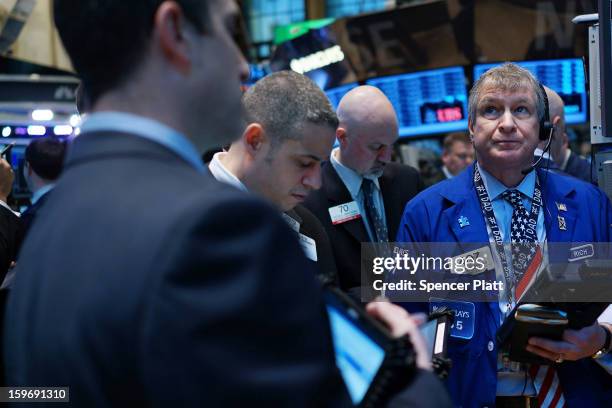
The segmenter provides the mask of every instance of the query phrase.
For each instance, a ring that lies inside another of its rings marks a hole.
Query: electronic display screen
[[[391,76],[374,78],[367,80],[366,84],[378,87],[389,98],[397,113],[399,124],[399,137],[405,137],[467,130],[467,96],[464,67],[451,67],[440,69],[430,70]]]
[[[15,145],[11,150],[10,157],[7,159],[13,168],[15,174],[12,191],[12,196],[16,198],[22,198],[29,197],[31,193],[24,176],[23,169],[25,162],[25,151],[27,144],[20,143]],[[4,147],[15,140],[5,139],[6,143],[0,144],[0,150]]]
[[[572,124],[583,123],[587,121],[587,98],[584,65],[581,59],[575,58],[573,59],[563,59],[532,61],[525,61],[515,62],[516,64],[529,70],[541,83],[557,92],[564,102],[565,106],[565,118],[567,124]],[[489,69],[498,65],[497,64],[480,64],[474,66],[474,82],[485,72]]]
[[[437,325],[437,320],[432,320],[420,326],[421,335],[422,334],[428,349],[429,355],[433,356],[435,343],[436,339]]]
[[[425,340],[429,354],[432,357],[444,351],[444,346],[446,322],[440,322],[437,320],[432,320],[419,327],[420,330]]]
[[[356,83],[352,83],[350,84],[344,85],[337,87],[331,89],[325,90],[325,92],[329,99],[334,109],[337,109],[340,101],[344,95],[354,88],[359,85]]]
[[[364,397],[384,360],[385,353],[381,346],[373,340],[356,324],[354,319],[349,316],[342,310],[329,303],[327,306],[337,366],[341,373],[353,403],[357,406]]]

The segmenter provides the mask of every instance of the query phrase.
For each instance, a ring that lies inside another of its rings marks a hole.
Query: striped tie
[[[565,402],[560,382],[555,370],[553,366],[544,366],[536,364],[532,364],[529,370],[529,374],[532,379],[537,392],[538,403],[540,408],[561,408],[565,407]]]
[[[543,259],[541,249],[537,243],[536,233],[532,230],[528,234],[527,222],[528,214],[522,202],[521,193],[517,190],[506,190],[502,196],[513,206],[513,212],[511,224],[511,235],[514,275],[520,277],[515,288],[515,299],[519,300],[535,280],[536,273]],[[539,408],[563,408],[565,404],[561,386],[555,369],[552,365],[544,366],[537,364],[532,364],[529,370],[530,375],[537,393]]]

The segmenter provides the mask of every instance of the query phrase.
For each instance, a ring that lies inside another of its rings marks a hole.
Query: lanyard
[[[516,272],[512,270],[508,261],[504,247],[503,238],[493,211],[492,205],[480,173],[477,166],[475,164],[473,181],[485,219],[491,231],[495,243],[496,249],[501,261],[502,267],[506,281],[510,287],[508,291],[508,303],[512,305],[512,293],[517,282]],[[539,181],[536,176],[536,183],[533,196],[531,210],[528,215],[526,234],[530,236],[535,243],[537,240],[537,234],[536,230],[538,214],[542,204],[542,197],[539,185]]]

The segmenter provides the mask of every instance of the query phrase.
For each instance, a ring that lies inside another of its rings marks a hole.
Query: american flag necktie
[[[512,262],[515,278],[518,282],[515,288],[515,299],[519,300],[534,280],[537,271],[542,261],[542,253],[537,241],[537,234],[534,228],[528,228],[528,213],[522,202],[521,193],[517,190],[507,190],[501,195],[513,206],[513,211],[511,224]],[[537,393],[539,408],[547,408],[564,407],[565,403],[560,383],[553,365],[546,366],[533,363],[529,369],[529,373]]]

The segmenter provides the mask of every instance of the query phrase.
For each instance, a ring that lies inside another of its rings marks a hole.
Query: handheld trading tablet
[[[381,407],[390,397],[409,383],[416,371],[414,351],[409,337],[393,338],[386,327],[367,314],[364,309],[342,292],[334,288],[325,288],[326,309],[328,313],[337,364],[353,403],[358,407]]]

